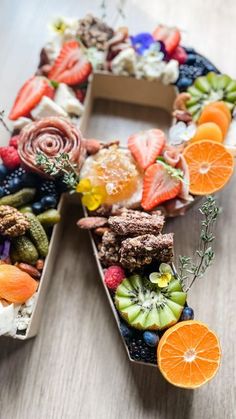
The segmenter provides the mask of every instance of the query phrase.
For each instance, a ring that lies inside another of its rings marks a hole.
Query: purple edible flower
[[[140,33],[134,36],[132,36],[130,37],[132,45],[138,54],[142,55],[143,54],[145,50],[149,49],[150,45],[154,43],[155,41],[151,34],[149,33],[143,32],[145,33]]]
[[[1,259],[4,260],[8,259],[9,257],[10,250],[10,246],[11,244],[9,240],[5,240],[3,246],[3,248],[1,250]]]

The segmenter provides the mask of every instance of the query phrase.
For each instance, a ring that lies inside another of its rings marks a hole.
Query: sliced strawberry
[[[146,170],[151,164],[155,162],[156,158],[160,155],[164,147],[166,139],[164,134],[161,130],[157,129],[151,129],[146,131],[142,131],[129,137],[128,140],[128,147],[134,158],[141,169]]]
[[[9,119],[14,120],[18,119],[18,118],[23,116],[27,116],[31,111],[40,101],[43,96],[48,96],[52,98],[54,93],[54,89],[46,78],[39,76],[34,76],[27,80],[21,88],[17,95],[16,99],[9,115]]]
[[[177,196],[180,191],[181,187],[181,181],[172,176],[171,175],[163,164],[158,161],[147,169],[144,176],[143,191],[141,206],[147,211],[151,210],[160,204]]]
[[[167,52],[171,55],[180,43],[181,37],[180,31],[175,27],[169,27],[164,25],[160,25],[154,30],[153,34],[153,38],[157,41],[162,41],[164,44]]]
[[[179,63],[180,64],[184,64],[187,60],[188,56],[184,48],[179,45],[174,51],[170,58],[173,59],[177,60]]]
[[[86,90],[84,89],[78,89],[74,91],[76,92],[75,93],[78,100],[82,103],[83,103],[86,95]]]
[[[50,71],[48,77],[52,80],[65,83],[69,85],[73,85],[81,83],[85,81],[88,77],[92,70],[92,67],[90,63],[87,59],[77,41],[73,40],[64,43],[61,50]]]

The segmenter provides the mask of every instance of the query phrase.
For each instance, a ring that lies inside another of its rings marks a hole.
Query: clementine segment
[[[213,122],[217,124],[220,128],[224,137],[225,137],[226,134],[229,127],[229,122],[227,117],[223,111],[212,106],[208,106],[210,107],[205,107],[199,118],[198,123],[200,125],[207,122]]]
[[[194,195],[205,195],[213,193],[223,188],[230,178],[233,173],[234,161],[232,154],[221,144],[210,140],[202,140],[190,144],[185,148],[183,154],[189,169],[190,180],[189,191]]]
[[[7,264],[2,264],[4,265],[0,265],[0,298],[8,301],[12,303],[23,303],[31,297],[36,291],[38,287],[38,283],[28,274],[22,271],[15,266]]]
[[[225,114],[227,118],[229,123],[230,123],[232,118],[231,113],[229,108],[226,104],[226,103],[222,101],[219,101],[211,103],[204,108],[205,109],[211,107],[216,108],[220,110]]]
[[[208,328],[205,324],[194,320],[191,320],[178,323],[167,330],[162,337],[158,346],[157,353],[158,365],[161,372],[167,381],[176,386],[184,388],[193,389],[198,388],[213,378],[218,370],[220,362],[221,354],[220,346],[218,338],[215,333]]]
[[[218,142],[223,142],[223,136],[222,132],[220,128],[216,123],[212,122],[207,122],[198,126],[196,132],[194,136],[189,142],[193,142],[201,140],[212,140]]]

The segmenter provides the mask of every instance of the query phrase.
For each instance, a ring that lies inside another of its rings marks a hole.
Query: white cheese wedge
[[[25,117],[21,117],[16,120],[12,122],[13,127],[14,129],[18,129],[20,130],[28,124],[32,122],[33,121],[29,118]]]
[[[15,329],[14,326],[16,315],[15,311],[14,304],[11,304],[7,306],[3,306],[0,302],[0,335],[1,335],[12,332],[13,329]]]
[[[56,91],[54,99],[55,103],[61,107],[69,114],[73,114],[79,116],[83,113],[84,107],[81,102],[77,99],[75,94],[73,90],[65,84],[64,83],[60,83]]]
[[[51,99],[47,96],[43,96],[43,97],[39,103],[31,112],[31,114],[35,120],[46,117],[55,116],[59,116],[66,117],[68,116],[64,109],[62,108]]]

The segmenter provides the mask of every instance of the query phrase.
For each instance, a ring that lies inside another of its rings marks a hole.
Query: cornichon
[[[13,194],[8,195],[1,198],[0,199],[0,205],[8,205],[13,207],[18,208],[24,205],[33,200],[34,197],[36,193],[36,189],[34,188],[24,188],[19,191]]]
[[[25,214],[26,213],[30,213],[28,212],[32,213],[33,211],[31,206],[22,206],[24,207],[20,207],[19,210],[20,212]]]
[[[31,239],[36,247],[41,257],[46,257],[46,256],[48,252],[49,244],[46,232],[40,222],[35,215],[31,213],[27,213],[26,215],[28,219],[30,222],[30,227],[28,231],[28,235],[29,234]]]
[[[52,226],[60,221],[60,212],[55,209],[50,209],[38,215],[37,218],[43,226],[48,227]]]
[[[38,251],[32,242],[28,237],[24,236],[20,236],[15,238],[12,240],[12,247],[10,256],[12,261],[15,262],[23,262],[34,265],[38,259],[39,257]]]

